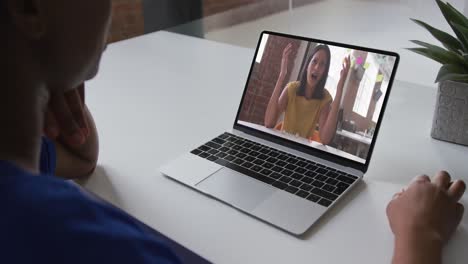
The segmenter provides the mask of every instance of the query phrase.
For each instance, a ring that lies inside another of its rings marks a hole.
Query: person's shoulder
[[[289,90],[289,89],[293,90],[297,90],[297,89],[300,85],[301,84],[300,81],[291,81],[293,82],[289,82],[286,86],[287,89]]]
[[[27,250],[31,255],[46,254],[42,256],[56,260],[47,263],[83,263],[86,258],[93,259],[92,263],[104,263],[116,261],[120,263],[129,263],[133,260],[151,264],[151,258],[162,263],[178,263],[178,259],[164,242],[149,232],[137,221],[122,211],[105,202],[98,200],[79,187],[72,183],[46,175],[24,175],[14,184],[10,184],[11,190],[8,204],[4,201],[7,206],[7,214],[2,216],[2,230],[7,233],[6,237],[14,236],[20,240],[27,240],[34,247]],[[82,248],[79,259],[72,260],[67,255],[77,248]],[[19,249],[12,245],[12,252]],[[31,234],[35,235],[29,238]]]
[[[325,103],[329,103],[329,102],[333,101],[333,98],[327,89],[324,89],[323,97],[322,101]]]

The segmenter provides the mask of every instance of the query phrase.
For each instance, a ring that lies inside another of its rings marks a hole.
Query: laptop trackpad
[[[195,186],[196,188],[221,200],[228,203],[237,208],[250,212],[262,202],[272,195],[277,189],[264,183],[251,178],[228,168],[223,168]]]

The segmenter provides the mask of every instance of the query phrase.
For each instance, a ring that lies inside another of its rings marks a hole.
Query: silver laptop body
[[[367,169],[380,125],[399,59],[398,54],[390,52],[294,36],[273,32],[262,32],[246,86],[246,91],[249,86],[249,81],[265,36],[272,40],[276,37],[311,43],[319,43],[355,51],[379,54],[373,57],[386,56],[393,57],[391,72],[383,73],[387,87],[381,103],[381,109],[372,137],[367,145],[363,142],[351,144],[363,144],[368,153],[365,159],[358,158],[350,159],[333,154],[328,149],[341,153],[341,151],[331,147],[315,144],[316,147],[295,142],[295,137],[281,132],[269,133],[255,129],[257,125],[248,126],[246,122],[240,121],[239,116],[245,96],[245,91],[233,129],[181,156],[160,168],[160,172],[170,178],[201,192],[294,235],[302,235],[361,181]],[[359,68],[367,65],[356,57],[355,62],[357,69],[351,68],[358,74]],[[261,153],[249,162],[245,160],[250,156],[242,152]],[[355,139],[345,138],[347,132],[340,134],[344,142]],[[283,175],[281,171],[293,173],[287,176]],[[242,166],[247,163],[254,165],[248,168]]]

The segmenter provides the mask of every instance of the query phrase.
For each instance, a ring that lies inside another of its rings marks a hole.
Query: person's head
[[[0,29],[7,35],[7,52],[17,57],[12,63],[20,64],[28,70],[34,72],[34,76],[51,91],[64,90],[74,88],[81,83],[92,78],[96,75],[101,55],[106,46],[107,34],[110,22],[111,0],[0,0],[0,11],[2,18]]]
[[[300,96],[305,96],[305,91],[307,86],[315,88],[312,97],[312,98],[317,99],[322,99],[327,79],[330,66],[331,54],[329,47],[326,45],[317,45],[313,50],[301,75],[300,83],[301,83],[297,93]]]

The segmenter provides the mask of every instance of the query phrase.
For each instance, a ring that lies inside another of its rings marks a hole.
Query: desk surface
[[[154,228],[204,257],[216,263],[389,263],[392,252],[392,237],[385,215],[385,207],[390,198],[402,185],[381,181],[406,182],[420,172],[434,173],[437,169],[445,168],[468,180],[466,160],[467,148],[430,139],[429,133],[436,90],[396,81],[377,142],[372,162],[363,184],[333,210],[302,239],[298,239],[168,179],[158,172],[158,167],[181,154],[232,127],[253,54],[251,50],[165,32],[156,33],[110,45],[104,56],[99,77],[88,84],[87,102],[94,115],[100,134],[101,152],[97,172],[84,183],[86,187]],[[461,226],[445,251],[446,263],[465,263],[468,258],[468,218],[464,218]]]

